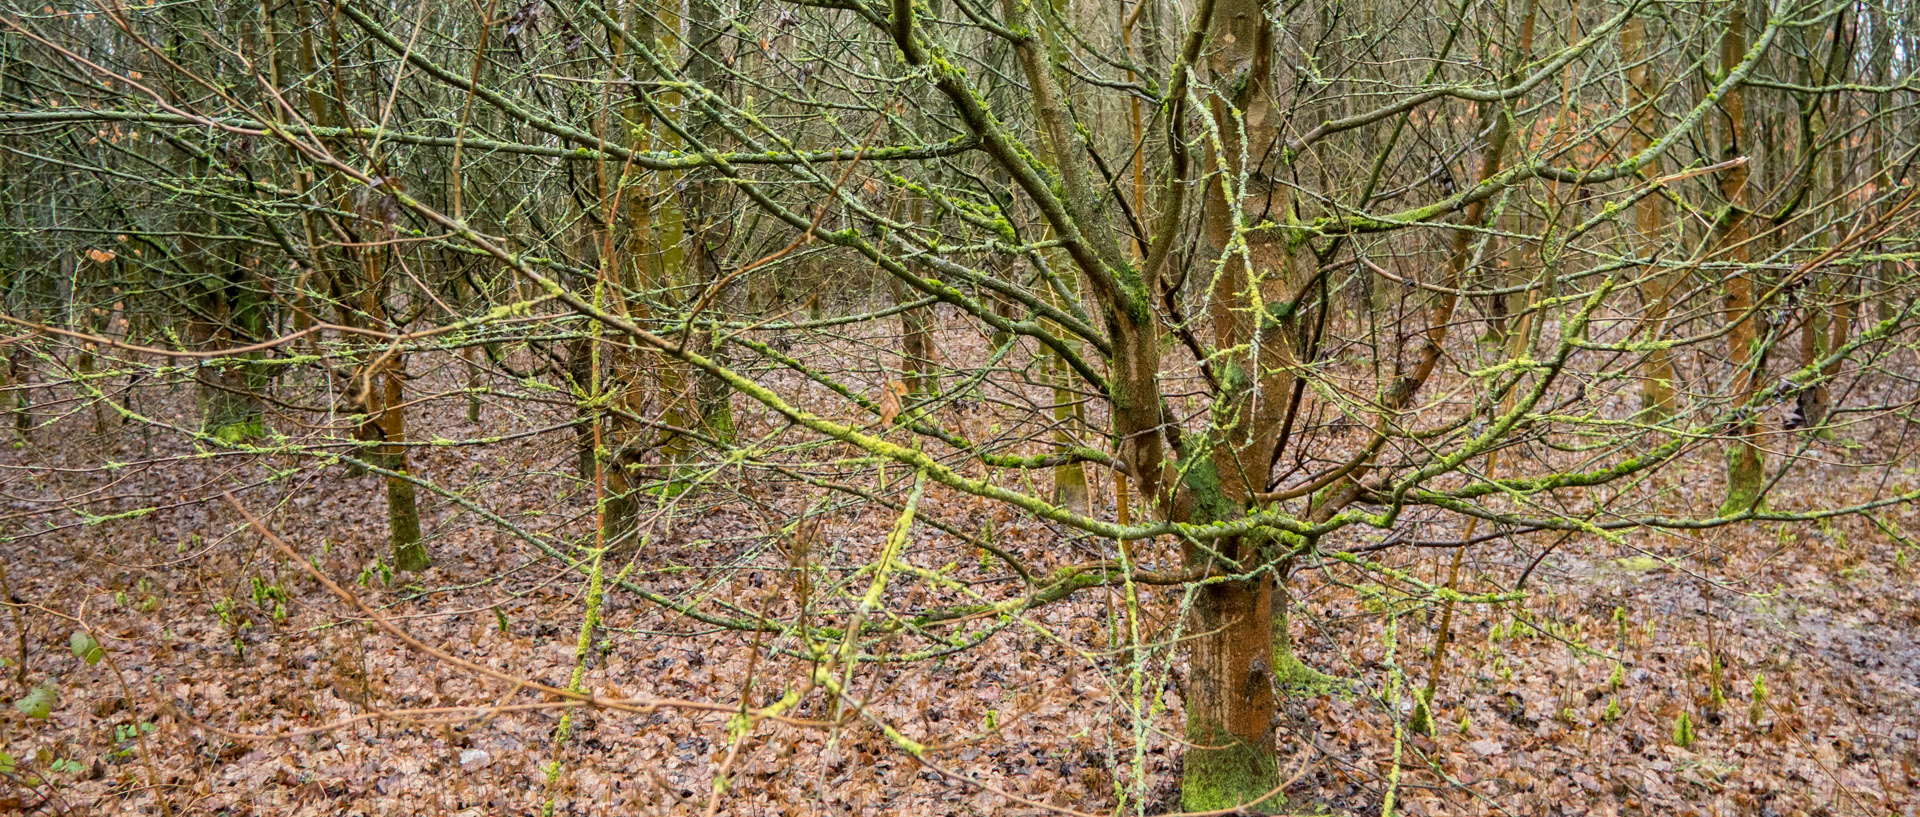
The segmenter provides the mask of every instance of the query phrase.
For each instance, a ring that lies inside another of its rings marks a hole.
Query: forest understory
[[[1365,816],[1920,817],[1920,3],[1910,0],[117,0],[0,0],[0,815],[847,815],[1081,817]]]
[[[584,688],[604,699],[768,703],[801,686],[811,666],[762,635],[721,632],[608,584],[601,625],[579,651],[588,575],[529,548],[444,498],[422,498],[421,523],[436,564],[421,574],[391,572],[381,478],[260,455],[208,452],[68,402],[0,459],[10,541],[4,555],[14,605],[0,622],[15,706],[0,714],[9,758],[0,808],[50,814],[199,814],[683,814],[1104,814],[1121,788],[1146,794],[1150,813],[1178,812],[1179,664],[1147,669],[1165,694],[1141,717],[1128,707],[1129,665],[1112,592],[1094,589],[1034,613],[975,649],[898,669],[863,664],[855,680],[874,714],[926,747],[923,764],[858,717],[828,727],[760,723],[742,740],[723,711],[571,709],[571,737],[555,740],[562,709],[526,706],[539,696],[412,649],[285,558],[221,494],[259,517],[325,576],[422,643],[513,677],[563,687],[582,665]],[[1730,527],[1684,536],[1632,532],[1623,543],[1542,535],[1470,552],[1463,587],[1510,588],[1528,573],[1523,601],[1460,608],[1430,738],[1406,728],[1415,686],[1425,682],[1437,621],[1430,608],[1386,608],[1364,585],[1381,577],[1335,561],[1294,576],[1294,636],[1301,661],[1340,680],[1288,695],[1278,733],[1293,811],[1376,815],[1391,789],[1401,814],[1883,815],[1908,813],[1920,781],[1920,651],[1915,510],[1902,506],[1817,526]],[[791,607],[795,568],[768,536],[816,500],[798,487],[725,476],[668,502],[675,520],[646,543],[625,576],[677,602],[769,611]],[[592,496],[549,437],[483,447],[421,444],[413,472],[531,529],[591,532]],[[1083,560],[1108,545],[934,487],[921,513],[983,533],[1039,570]],[[893,515],[855,507],[824,517],[815,550],[857,564],[880,546]],[[1004,582],[1008,570],[984,551],[929,530],[906,558],[959,579]],[[1911,466],[1887,483],[1821,479],[1818,468],[1772,495],[1775,505],[1852,503],[1911,488]],[[1644,489],[1685,501],[1717,494],[1721,463],[1709,447]],[[443,400],[417,416],[429,439],[481,439],[488,432]],[[1449,549],[1405,549],[1388,567],[1439,583]],[[192,399],[163,394],[133,406],[160,421],[191,423]],[[1155,631],[1174,619],[1178,594],[1142,591]],[[795,710],[804,719],[831,716],[817,693]],[[46,718],[29,716],[27,699],[52,689]],[[742,415],[748,436],[776,427],[765,417]],[[1409,525],[1424,538],[1444,538],[1442,523]],[[895,607],[924,610],[932,600],[902,596]]]

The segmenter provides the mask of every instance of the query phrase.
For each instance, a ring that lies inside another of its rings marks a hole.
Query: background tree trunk
[[[1727,492],[1722,513],[1740,512],[1755,507],[1765,478],[1763,458],[1757,437],[1760,432],[1759,407],[1751,405],[1761,379],[1763,360],[1757,328],[1762,316],[1756,312],[1753,277],[1759,270],[1745,267],[1749,260],[1750,210],[1748,204],[1749,161],[1725,169],[1719,175],[1719,191],[1727,207],[1716,226],[1714,245],[1725,261],[1737,267],[1724,277],[1724,313],[1728,326],[1728,358],[1733,370],[1731,389],[1736,413],[1729,431],[1726,474]],[[1724,96],[1719,117],[1722,160],[1745,156],[1746,112],[1744,89],[1737,85]],[[1732,0],[1721,40],[1720,70],[1729,72],[1746,56],[1746,0]]]
[[[414,483],[403,477],[408,475],[403,384],[404,359],[396,357],[384,375],[384,405],[380,414],[385,440],[385,465],[399,475],[385,477],[394,565],[396,570],[407,572],[423,570],[431,565],[431,559],[422,541]]]
[[[1629,119],[1629,149],[1635,156],[1647,150],[1653,142],[1657,113],[1653,101],[1651,58],[1646,47],[1646,15],[1637,14],[1621,25],[1620,42],[1623,63],[1627,65],[1629,107],[1635,108]],[[1649,350],[1641,366],[1640,393],[1641,409],[1649,420],[1657,422],[1671,417],[1676,409],[1674,385],[1675,373],[1670,350],[1658,347]],[[1643,271],[1639,289],[1645,306],[1646,340],[1656,343],[1663,338],[1674,289],[1679,283],[1678,276],[1650,266]],[[1644,258],[1652,258],[1661,245],[1660,233],[1666,229],[1663,198],[1657,191],[1635,202],[1634,234],[1637,252]],[[1641,177],[1648,182],[1659,176],[1660,163],[1657,157],[1641,169]]]

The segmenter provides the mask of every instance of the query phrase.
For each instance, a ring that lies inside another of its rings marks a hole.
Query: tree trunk
[[[680,195],[660,195],[655,206],[646,204],[656,199],[645,186],[627,192],[636,221],[631,238],[640,242],[635,267],[642,275],[641,291],[661,293],[669,303],[690,284],[687,212]],[[650,355],[660,423],[669,428],[658,430],[653,447],[664,461],[665,494],[676,495],[691,486],[685,478],[694,454],[694,439],[676,429],[696,429],[700,426],[699,379],[683,361],[658,353]],[[628,28],[644,42],[658,41],[665,53],[677,54],[681,48],[679,4],[659,1],[650,9],[635,3]],[[672,128],[653,123],[637,103],[630,108],[627,122],[651,149],[679,150],[684,146]],[[669,191],[686,181],[685,172],[657,174],[653,182],[659,191]],[[670,88],[659,94],[662,107],[669,112],[685,107],[682,92]],[[638,395],[631,395],[626,403],[636,410],[639,406]],[[641,381],[628,377],[629,388]],[[638,62],[630,63],[638,71]]]
[[[1801,352],[1803,366],[1811,366],[1846,340],[1847,326],[1851,319],[1852,301],[1845,297],[1847,287],[1838,276],[1820,275],[1802,285],[1803,316]],[[1809,49],[1803,62],[1813,84],[1825,85],[1846,80],[1856,55],[1856,42],[1843,34],[1849,22],[1844,13],[1836,17],[1826,62],[1816,70]],[[1844,150],[1829,150],[1826,184],[1832,202],[1829,210],[1836,247],[1847,239],[1847,221],[1855,206],[1848,191],[1849,170]],[[1798,408],[1802,425],[1824,439],[1832,437],[1832,431],[1825,426],[1831,403],[1829,379],[1838,374],[1837,366],[1823,366],[1814,385],[1801,394]],[[1834,120],[1823,100],[1812,100],[1812,116],[1802,119],[1809,124],[1819,121],[1821,132],[1802,134],[1802,152],[1814,139],[1830,137]],[[1804,28],[1797,35],[1806,37]],[[1837,109],[1841,102],[1830,103]]]
[[[1075,378],[1065,358],[1049,352],[1046,363],[1048,376],[1052,383],[1052,437],[1057,453],[1065,453],[1080,437],[1085,427],[1084,399],[1070,387]],[[1091,510],[1091,498],[1085,463],[1071,460],[1052,467],[1053,488],[1051,502],[1083,516]],[[1058,292],[1049,287],[1055,306],[1069,308],[1068,300],[1078,297],[1077,275],[1073,275],[1069,266],[1060,279],[1066,291]],[[1067,336],[1061,328],[1048,322],[1048,330],[1058,336]]]
[[[1271,180],[1286,175],[1269,147],[1279,134],[1271,95],[1273,26],[1261,0],[1220,1],[1209,24],[1208,68],[1216,90],[1207,103],[1229,136],[1212,155],[1201,216],[1208,259],[1220,258],[1209,296],[1217,384],[1207,443],[1182,465],[1192,522],[1228,521],[1244,514],[1253,495],[1264,490],[1293,380],[1300,279],[1291,230],[1253,229],[1264,222],[1295,224],[1290,189]],[[1277,787],[1275,666],[1276,624],[1284,631],[1285,616],[1275,617],[1275,569],[1251,579],[1216,583],[1202,587],[1189,624],[1193,636],[1185,694],[1187,750],[1182,779],[1182,808],[1193,812],[1231,808],[1261,800]],[[1220,565],[1213,555],[1189,546],[1183,555],[1186,566],[1246,573],[1276,557],[1277,544],[1262,537],[1244,536],[1214,544],[1239,567]],[[1275,809],[1283,800],[1274,796],[1253,807],[1263,811]]]
[[[1753,276],[1758,270],[1737,269],[1726,277],[1724,288],[1724,313],[1730,325],[1728,357],[1732,371],[1729,391],[1735,413],[1729,438],[1726,469],[1727,491],[1722,513],[1743,512],[1758,503],[1764,482],[1763,456],[1756,440],[1761,428],[1756,410],[1749,410],[1759,387],[1761,366]],[[1741,267],[1749,261],[1750,212],[1748,202],[1749,170],[1745,162],[1721,171],[1718,182],[1727,209],[1716,226],[1716,246],[1724,250],[1726,261]],[[1745,90],[1737,85],[1726,93],[1720,118],[1722,160],[1740,157],[1745,144]],[[1744,1],[1736,0],[1731,6],[1721,41],[1721,69],[1729,72],[1746,54]]]
[[[591,483],[595,480],[596,458],[595,425],[600,422],[600,410],[592,406],[589,391],[595,375],[591,349],[592,341],[586,338],[577,338],[567,342],[567,375],[570,390],[575,394],[575,437],[574,441],[576,472],[583,482]]]
[[[1270,573],[1253,580],[1212,584],[1202,587],[1194,604],[1191,626],[1195,634],[1188,660],[1188,680],[1182,695],[1187,712],[1185,738],[1190,743],[1183,764],[1182,807],[1195,811],[1228,808],[1256,800],[1277,787],[1278,773],[1274,741],[1276,706],[1273,670],[1275,621],[1274,586]],[[1258,558],[1238,541],[1215,543],[1234,555]],[[1277,805],[1277,798],[1262,805]]]
[[[6,355],[7,372],[6,385],[11,405],[8,412],[12,415],[14,431],[22,442],[31,440],[32,421],[31,416],[31,401],[29,392],[32,373],[31,359],[23,341],[17,341]]]
[[[404,365],[400,359],[395,359],[384,376],[384,403],[381,413],[381,423],[384,434],[386,467],[403,476],[389,476],[386,480],[391,542],[395,569],[404,572],[423,570],[431,565],[431,559],[422,542],[414,484],[403,477],[408,474],[405,438],[404,400],[402,374]]]
[[[1076,437],[1085,424],[1082,397],[1070,389],[1062,387],[1073,376],[1059,356],[1050,356],[1049,372],[1056,385],[1053,389],[1053,439],[1057,450],[1064,454],[1076,441]],[[1082,515],[1089,513],[1091,505],[1090,491],[1084,462],[1071,461],[1059,464],[1052,469],[1053,481],[1052,503]]]
[[[1835,288],[1830,277],[1816,276],[1804,285],[1807,291],[1803,297],[1808,303],[1803,312],[1800,349],[1803,367],[1814,365],[1826,354],[1831,333],[1829,303]],[[1830,397],[1827,384],[1823,380],[1808,388],[1799,396],[1796,408],[1800,426],[1821,433],[1828,411]]]
[[[1656,112],[1651,102],[1653,87],[1645,42],[1645,16],[1637,14],[1622,25],[1620,36],[1622,58],[1628,67],[1628,103],[1635,108],[1629,118],[1629,149],[1636,156],[1652,146]],[[1657,347],[1650,350],[1641,365],[1640,395],[1641,409],[1645,419],[1656,422],[1670,418],[1676,409],[1674,386],[1675,372],[1669,349]],[[1649,268],[1642,272],[1640,290],[1646,311],[1645,320],[1648,341],[1658,341],[1663,337],[1673,290],[1678,282],[1674,275]],[[1652,258],[1658,253],[1660,233],[1665,229],[1664,200],[1658,193],[1643,197],[1635,205],[1635,235],[1638,251],[1643,258]],[[1658,176],[1659,163],[1656,158],[1642,169],[1643,178],[1649,181]]]
[[[901,349],[903,378],[912,394],[919,396],[930,396],[938,392],[938,377],[933,368],[930,311],[926,306],[901,311],[902,344]],[[918,298],[918,291],[910,288],[899,279],[889,277],[890,290],[896,304],[908,303]]]
[[[469,346],[461,351],[466,373],[465,388],[467,392],[467,403],[466,418],[469,423],[479,424],[481,418],[481,401],[480,392],[482,381],[482,369],[476,359],[477,347]]]
[[[731,313],[738,287],[724,286],[722,265],[732,233],[732,222],[722,194],[729,188],[710,168],[694,172],[685,187],[686,210],[691,217],[689,265],[690,290],[709,300],[708,309]],[[721,62],[730,58],[718,51],[728,39],[721,36],[726,24],[715,0],[688,0],[688,32],[692,42],[688,43],[687,74],[693,81],[726,98],[733,97],[731,74],[723,70]],[[696,402],[702,431],[721,444],[731,443],[737,434],[731,404],[732,390],[720,378],[702,370],[697,376]],[[690,113],[692,130],[707,149],[721,150],[724,131],[698,106]],[[726,350],[716,347],[711,330],[695,329],[689,347],[707,358],[718,358]]]

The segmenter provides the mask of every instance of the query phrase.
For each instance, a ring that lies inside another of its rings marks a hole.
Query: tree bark
[[[1292,386],[1300,280],[1293,231],[1282,228],[1253,229],[1261,223],[1295,224],[1290,188],[1273,180],[1284,172],[1269,148],[1278,135],[1272,96],[1273,22],[1261,0],[1227,0],[1217,5],[1209,24],[1208,68],[1215,90],[1207,102],[1223,133],[1222,148],[1212,153],[1201,217],[1208,260],[1220,259],[1209,297],[1217,383],[1208,439],[1181,468],[1190,498],[1187,514],[1196,522],[1226,521],[1244,514],[1253,495],[1264,490]],[[1204,566],[1233,573],[1257,572],[1254,578],[1206,584],[1193,607],[1188,686],[1184,692],[1188,749],[1183,770],[1182,805],[1189,811],[1217,810],[1260,801],[1277,786],[1275,665],[1295,660],[1274,650],[1289,644],[1284,615],[1275,617],[1275,574],[1285,569],[1253,570],[1277,557],[1278,542],[1252,535],[1216,542],[1216,550],[1238,565],[1222,565],[1214,555],[1189,545],[1183,555],[1188,568]],[[1282,801],[1276,796],[1255,806],[1269,811]]]
[[[1727,491],[1722,513],[1743,512],[1757,504],[1764,481],[1764,462],[1757,438],[1761,430],[1757,412],[1751,405],[1759,387],[1761,366],[1753,276],[1758,270],[1743,268],[1749,261],[1750,210],[1748,204],[1749,163],[1740,163],[1721,171],[1717,184],[1727,209],[1716,225],[1716,245],[1734,268],[1724,281],[1724,314],[1728,323],[1728,359],[1732,370],[1729,390],[1735,413],[1731,426],[1726,465]],[[1722,160],[1740,157],[1745,146],[1746,125],[1745,90],[1737,85],[1726,93],[1719,118]],[[1733,0],[1721,41],[1721,71],[1731,71],[1747,52],[1745,0]]]
[[[1201,588],[1193,608],[1192,627],[1195,635],[1189,655],[1187,685],[1182,692],[1186,713],[1185,738],[1190,744],[1185,755],[1182,782],[1182,808],[1197,811],[1231,808],[1265,796],[1279,783],[1274,735],[1277,704],[1274,691],[1275,623],[1274,589],[1269,573],[1257,579],[1211,584]],[[1245,562],[1259,557],[1259,549],[1237,540],[1215,542],[1227,554]],[[1276,798],[1261,805],[1278,805]]]
[[[1620,34],[1622,61],[1627,64],[1628,102],[1633,111],[1629,118],[1629,148],[1635,156],[1647,150],[1652,143],[1657,114],[1651,102],[1653,89],[1651,68],[1647,54],[1645,15],[1636,15],[1623,23]],[[1655,422],[1670,418],[1676,409],[1674,385],[1675,371],[1669,349],[1657,346],[1649,350],[1641,365],[1640,396],[1642,415]],[[1646,311],[1647,339],[1656,343],[1664,336],[1676,275],[1657,271],[1651,265],[1641,273],[1640,290]],[[1664,198],[1654,193],[1635,202],[1635,239],[1640,256],[1651,259],[1658,254],[1660,234],[1665,230]],[[1643,179],[1649,182],[1660,174],[1657,158],[1642,168]]]
[[[381,413],[381,422],[385,438],[385,465],[398,475],[386,477],[391,540],[395,570],[405,572],[424,570],[431,565],[431,559],[422,541],[414,484],[405,478],[408,474],[402,372],[403,364],[397,356],[384,374],[384,403]]]
[[[687,255],[689,291],[698,292],[711,308],[732,306],[738,287],[725,286],[722,266],[732,233],[732,222],[724,205],[727,187],[710,168],[691,173],[685,188],[686,211],[690,218],[689,241],[691,251]],[[689,52],[686,65],[689,78],[716,94],[731,98],[733,90],[732,75],[721,68],[722,32],[726,24],[715,0],[688,0]],[[696,375],[696,403],[702,431],[719,443],[731,443],[736,433],[731,403],[732,391],[719,377],[703,372]],[[695,107],[690,128],[706,149],[721,150],[724,132],[702,108]],[[695,327],[688,346],[704,357],[717,358],[725,351],[715,346],[712,331]]]

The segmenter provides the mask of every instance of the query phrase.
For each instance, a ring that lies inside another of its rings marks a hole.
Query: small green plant
[[[1844,533],[1834,526],[1830,518],[1822,518],[1816,522],[1822,535],[1833,541],[1838,548],[1842,550],[1848,549]]]
[[[1624,685],[1624,669],[1621,663],[1616,662],[1607,680],[1607,685],[1610,690],[1620,690]]]
[[[377,575],[383,585],[392,585],[393,567],[376,557],[373,563],[363,568],[357,579],[358,584],[363,587],[368,586],[370,581]]]
[[[1623,714],[1618,702],[1617,698],[1610,698],[1609,703],[1603,715],[1604,720],[1611,723],[1617,721]]]
[[[78,774],[86,771],[87,767],[76,760],[65,758],[56,758],[49,765],[49,770],[55,773],[66,774]]]
[[[74,656],[80,659],[89,665],[97,665],[104,657],[104,650],[91,635],[82,631],[75,631],[70,638],[70,650]]]
[[[1717,711],[1725,705],[1725,700],[1722,679],[1723,663],[1718,655],[1710,656],[1709,667],[1710,705]]]
[[[152,722],[143,722],[119,724],[114,727],[113,738],[116,746],[111,755],[115,760],[130,759],[134,754],[139,738],[156,732],[156,727]]]
[[[114,729],[114,741],[122,743],[135,740],[139,737],[153,733],[156,729],[155,725],[150,722],[138,722],[140,723],[117,724]]]
[[[1464,735],[1470,734],[1471,724],[1470,716],[1464,713],[1458,725],[1458,730],[1459,734]]]
[[[211,608],[222,623],[230,628],[235,627],[235,601],[230,595],[215,601]]]
[[[238,602],[233,596],[227,596],[215,602],[212,609],[231,634],[230,640],[237,657],[244,659],[246,651],[243,635],[245,630],[253,626],[252,618],[240,611]]]
[[[1696,737],[1690,714],[1683,710],[1678,717],[1674,726],[1672,736],[1673,744],[1681,748],[1689,748],[1694,742]]]
[[[1768,690],[1762,675],[1756,674],[1752,680],[1751,699],[1748,711],[1749,720],[1751,725],[1758,726],[1765,712],[1768,695]]]
[[[14,707],[27,717],[37,719],[45,719],[50,717],[52,708],[58,701],[58,694],[56,688],[50,685],[43,685],[32,690],[25,696],[15,702]]]
[[[252,599],[256,606],[267,612],[277,621],[284,621],[288,616],[285,604],[289,597],[287,591],[276,583],[270,583],[258,576],[252,578]]]

